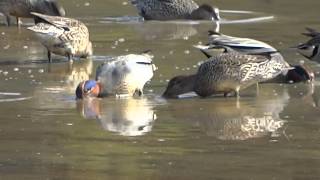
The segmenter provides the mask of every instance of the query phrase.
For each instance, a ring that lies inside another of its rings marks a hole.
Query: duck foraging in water
[[[208,20],[219,21],[220,17],[218,8],[205,4],[199,6],[197,3],[192,0],[131,0],[131,3],[136,6],[138,10],[140,15],[146,20],[171,20],[182,19],[203,20]]]
[[[236,52],[232,52],[230,53],[223,53],[212,57],[202,64],[200,66],[196,74],[184,76],[177,76],[171,79],[163,95],[166,98],[177,98],[179,95],[193,91],[198,95],[202,97],[207,97],[216,94],[223,93],[225,97],[230,93],[234,92],[236,96],[239,96],[239,91],[259,82],[262,82],[273,78],[280,74],[292,69],[289,64],[282,59],[280,59],[276,56],[271,56],[269,59],[264,56],[243,54]]]
[[[29,30],[34,31],[42,44],[47,48],[48,52],[48,58],[51,63],[51,53],[52,53],[68,57],[68,61],[72,62],[73,57],[85,58],[92,55],[92,44],[89,38],[89,32],[87,27],[81,22],[75,19],[63,17],[55,16],[50,16],[32,12],[31,14],[39,18],[45,22],[36,23],[38,24],[28,28]]]
[[[34,18],[34,17],[31,13],[31,12],[35,12],[48,15],[57,16],[65,16],[65,11],[63,7],[55,0],[1,0],[0,3],[0,11],[6,18],[7,25],[10,26],[11,24],[10,15],[16,17],[17,24],[19,27],[21,23],[20,18],[20,17],[25,18]],[[37,18],[35,18],[35,21],[37,21]]]
[[[131,54],[117,57],[113,60],[104,63],[99,66],[96,71],[96,80],[90,80],[82,82],[79,84],[76,90],[76,96],[80,99],[86,97],[104,97],[110,95],[118,95],[141,96],[143,93],[143,88],[146,82],[150,80],[153,76],[153,73],[156,68],[152,61],[152,57],[149,53],[144,53],[140,55],[135,54]]]
[[[279,51],[270,45],[264,42],[258,40],[247,38],[243,38],[230,36],[215,32],[216,31],[209,31],[209,43],[205,45],[195,45],[194,47],[198,48],[205,56],[209,58],[212,56],[209,52],[209,50],[214,49],[222,49],[226,52],[238,52],[243,54],[264,56],[269,59],[271,56],[276,57],[285,61],[283,57]],[[286,83],[309,82],[314,79],[314,74],[311,70],[306,67],[302,65],[291,65],[293,68],[284,73],[279,74],[275,79],[268,80],[267,82]],[[313,31],[313,36],[315,33]]]

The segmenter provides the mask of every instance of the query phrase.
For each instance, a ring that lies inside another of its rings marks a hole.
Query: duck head
[[[287,83],[288,82],[295,82],[293,83],[300,82],[308,82],[312,81],[315,77],[314,72],[308,68],[301,65],[296,65],[295,64],[294,69],[289,70],[286,76]]]
[[[199,6],[199,8],[193,11],[190,16],[191,16],[191,19],[198,20],[207,20],[218,21],[222,18],[220,18],[219,9],[217,7],[213,7],[207,4],[202,4],[204,5]]]
[[[179,95],[186,93],[191,92],[195,89],[194,88],[195,75],[192,75],[188,76],[177,76],[173,78],[170,80],[166,89],[162,96],[162,97],[167,98],[178,98],[178,94]]]
[[[81,99],[85,97],[99,97],[99,96],[101,92],[101,85],[97,81],[91,80],[86,80],[88,81],[81,82],[78,86],[76,90],[76,94],[77,98]]]

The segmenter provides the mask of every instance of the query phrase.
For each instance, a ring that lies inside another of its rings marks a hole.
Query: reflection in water
[[[245,102],[245,99],[241,99],[238,103],[232,98],[224,99],[226,98],[215,98],[210,104],[194,103],[190,107],[189,103],[179,104],[179,107],[173,107],[174,116],[178,119],[185,119],[191,121],[192,123],[196,122],[209,136],[213,136],[221,140],[244,140],[252,138],[265,137],[263,136],[277,137],[280,135],[281,129],[285,123],[285,121],[281,119],[279,115],[287,104],[290,98],[287,92],[285,91],[280,94],[273,94],[271,89],[264,87],[262,91],[260,91],[258,97],[251,102]],[[199,109],[199,112],[195,113],[195,109]],[[184,109],[182,112],[176,109]]]
[[[291,90],[289,92],[294,95],[303,95],[302,98],[303,101],[308,105],[312,106],[313,108],[320,109],[320,86],[319,86],[317,81],[315,81],[308,84],[307,84],[298,88],[289,89]]]
[[[21,97],[21,93],[12,93],[4,92],[0,92],[0,103],[3,102],[8,102],[21,101],[30,99],[33,97]]]
[[[134,24],[133,27],[141,36],[147,40],[160,39],[174,40],[177,39],[186,39],[197,34],[198,32],[196,28],[191,24],[181,23],[174,23],[144,22],[146,23],[142,23]]]
[[[62,77],[64,83],[65,89],[69,92],[74,92],[78,84],[83,81],[86,80],[90,79],[90,75],[92,74],[93,68],[93,63],[91,59],[83,59],[85,60],[76,61],[71,64],[69,63],[49,64],[48,65],[48,70],[49,74],[53,75],[57,75],[61,77]]]
[[[46,52],[44,48],[43,47],[42,48],[40,43],[34,40],[32,35],[29,31],[24,28],[19,29],[15,27],[7,27],[3,26],[3,27],[0,26],[1,37],[0,44],[1,53],[2,57],[7,57],[4,59],[9,60],[7,59],[14,60],[38,60],[46,56]]]
[[[99,120],[101,125],[105,130],[118,133],[124,136],[139,136],[151,131],[153,123],[156,119],[156,115],[154,111],[151,103],[148,99],[144,98],[140,99],[129,98],[125,99],[113,99],[107,98],[103,99],[93,98],[89,98],[77,101],[77,106],[78,110],[84,118],[88,119],[92,119],[94,118]]]

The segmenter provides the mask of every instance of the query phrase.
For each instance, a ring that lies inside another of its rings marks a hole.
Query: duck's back
[[[264,43],[264,42],[253,39],[247,38],[243,38],[235,37],[217,33],[218,34],[214,34],[210,35],[209,40],[209,44],[211,45],[222,46],[226,46],[231,48],[236,51],[241,52],[248,54],[255,54],[268,53],[277,52],[277,50],[273,47],[268,44]]]
[[[31,12],[36,12],[49,15],[54,15],[65,16],[65,11],[63,7],[58,4],[56,0],[1,0],[0,3],[0,11],[6,13],[4,14],[8,14],[19,17],[25,17],[27,18],[32,17]]]
[[[188,17],[191,13],[193,11],[198,8],[198,5],[192,0],[135,0],[134,4],[135,4],[138,10],[140,15],[142,16],[147,20],[164,20],[183,19],[188,18]]]
[[[151,57],[143,55],[139,55],[132,54],[124,56],[120,56],[116,58],[110,62],[106,62],[97,68],[96,76],[96,80],[102,84],[103,90],[103,95],[114,94],[128,94],[132,95],[136,90],[142,90],[145,83],[151,79],[153,75],[153,70],[154,70]]]
[[[239,53],[234,52],[232,53],[225,53],[215,56],[214,56],[200,66],[198,71],[196,80],[195,85],[195,91],[201,96],[208,96],[216,93],[229,92],[245,88],[255,83],[265,81],[274,77],[285,71],[289,68],[289,64],[284,61],[281,56],[272,56],[268,58],[264,56],[251,55],[247,55]]]
[[[38,13],[31,13],[34,15],[46,21],[39,23],[34,26],[27,28],[37,33],[43,45],[45,46],[53,52],[59,51],[62,49],[67,49],[67,51],[71,51],[71,53],[77,56],[81,56],[86,49],[89,41],[89,33],[88,29],[82,22],[75,19],[57,16],[50,16]]]

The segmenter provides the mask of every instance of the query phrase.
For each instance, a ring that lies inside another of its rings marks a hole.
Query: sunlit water
[[[156,21],[144,22],[137,16],[135,8],[123,1],[112,0],[80,1],[61,1],[70,16],[79,18],[88,25],[94,46],[94,55],[91,59],[75,61],[71,66],[64,57],[54,56],[54,63],[48,64],[45,50],[25,27],[33,24],[30,20],[24,20],[24,27],[19,30],[15,27],[5,27],[2,18],[0,29],[0,103],[1,110],[0,121],[0,179],[247,179],[280,179],[320,179],[320,126],[319,117],[320,113],[319,78],[313,84],[261,84],[257,90],[255,86],[241,92],[241,99],[217,97],[202,99],[189,94],[174,100],[161,99],[161,94],[170,78],[176,75],[194,73],[205,57],[192,45],[207,42],[207,31],[216,27],[210,22],[184,21],[162,22]],[[306,26],[320,29],[318,8],[320,3],[313,0],[302,1],[248,0],[221,0],[214,3],[222,9],[221,32],[228,35],[258,39],[271,44],[281,51],[289,63],[296,64],[304,62],[319,75],[319,65],[306,60],[289,47],[305,40],[300,34]],[[158,68],[152,81],[146,85],[143,98],[113,97],[75,101],[74,90],[78,83],[86,79],[95,77],[95,67],[114,56],[141,52],[150,48],[154,55],[154,62]]]

